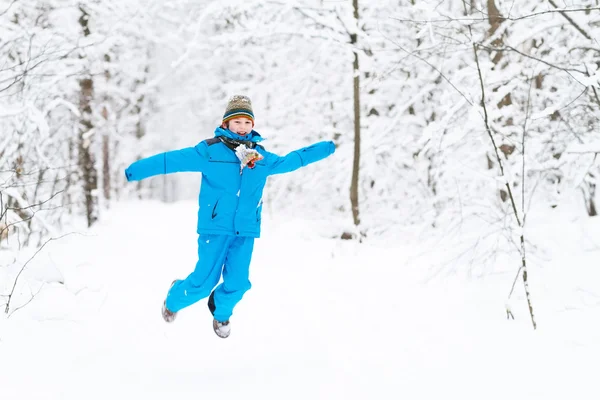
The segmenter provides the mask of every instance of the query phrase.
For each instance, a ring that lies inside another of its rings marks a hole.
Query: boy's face
[[[243,117],[238,117],[232,119],[228,121],[228,129],[234,133],[239,135],[244,136],[248,134],[252,131],[253,127],[253,123],[250,119]]]

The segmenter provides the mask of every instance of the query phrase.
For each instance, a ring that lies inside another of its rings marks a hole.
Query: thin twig
[[[564,109],[567,109],[581,97],[586,93],[589,87],[585,87],[581,93],[575,97],[575,98],[565,105],[559,108],[555,109],[555,111],[559,111],[559,112]],[[540,116],[532,119],[535,120],[548,117],[547,116],[547,114],[542,115],[544,116]],[[581,139],[580,142],[582,142]]]
[[[414,52],[410,52],[394,40],[392,39],[388,39],[403,51],[407,53],[407,55],[412,56],[425,63],[438,73],[439,73],[441,77],[453,87],[453,89],[461,95],[469,105],[473,106],[474,105],[472,101],[466,97],[466,95],[452,83],[449,78],[436,67],[427,60],[421,57]]]
[[[6,304],[5,313],[9,313],[10,303],[19,279],[21,275],[24,271],[27,266],[44,247],[50,242],[55,240],[59,240],[74,233],[68,233],[56,238],[50,238],[35,252],[31,258],[27,260],[21,268],[16,277],[11,291],[8,296],[8,300]]]
[[[522,267],[520,267],[517,272],[514,279],[511,289],[509,293],[508,298],[510,299],[512,295],[515,288],[516,283],[520,275],[520,274]]]
[[[0,16],[2,16],[8,12],[12,6],[13,5],[19,0],[13,0],[4,11],[0,12]]]
[[[565,72],[568,74],[582,86],[587,86],[574,77],[570,72],[576,72],[586,76],[586,72],[584,71],[573,68],[566,68],[555,65],[550,63],[546,61],[533,56],[522,52],[512,46],[496,47],[480,44],[478,44],[479,47],[491,51],[501,52],[508,51],[512,51],[525,57],[542,63],[548,66]]]
[[[55,197],[65,191],[61,190],[53,194],[47,199],[38,203],[34,204],[24,207],[7,207],[7,210],[19,211],[26,210],[31,209],[29,208],[39,207],[50,201]]]
[[[572,151],[565,151],[565,154],[600,154],[600,150],[592,150],[588,151],[586,150],[578,151],[574,150],[576,151],[570,150]]]
[[[44,283],[42,283],[42,284],[38,290],[34,295],[32,292],[30,299],[25,303],[11,311],[10,314],[8,314],[7,318],[10,318],[14,313],[28,305],[40,292],[44,286]],[[8,309],[8,303],[7,306],[7,311]]]

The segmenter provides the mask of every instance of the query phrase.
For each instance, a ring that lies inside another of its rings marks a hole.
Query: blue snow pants
[[[254,237],[241,237],[229,235],[200,234],[198,238],[198,261],[194,271],[184,280],[178,280],[169,290],[166,301],[167,308],[172,312],[176,312],[195,303],[200,300],[209,296],[214,289],[214,318],[218,321],[226,321],[231,317],[234,307],[242,298],[245,292],[251,288],[251,284],[249,280],[249,269],[254,243]],[[223,282],[215,288],[219,281],[222,274]]]

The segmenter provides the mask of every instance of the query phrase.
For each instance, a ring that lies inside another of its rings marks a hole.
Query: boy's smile
[[[252,131],[253,127],[253,123],[250,119],[243,117],[238,117],[232,119],[228,121],[228,129],[237,135],[244,136],[248,134]]]

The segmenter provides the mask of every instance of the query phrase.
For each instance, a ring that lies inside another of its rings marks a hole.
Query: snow
[[[0,383],[2,398],[35,399],[83,399],[129,398],[162,399],[166,396],[231,399],[365,399],[369,398],[448,399],[592,399],[598,396],[596,362],[600,353],[600,326],[597,315],[600,302],[597,265],[599,220],[566,224],[560,215],[548,220],[531,218],[530,236],[562,243],[544,262],[532,262],[529,273],[538,330],[532,330],[520,278],[511,300],[506,299],[517,269],[499,267],[497,273],[467,278],[458,273],[432,275],[431,264],[446,251],[443,246],[427,249],[408,236],[392,241],[342,241],[334,237],[338,232],[338,221],[299,220],[276,214],[263,218],[263,237],[257,240],[251,270],[252,288],[234,311],[231,336],[225,340],[214,335],[205,299],[181,312],[172,326],[163,323],[159,310],[172,279],[186,277],[196,262],[195,202],[164,203],[135,201],[118,203],[95,228],[48,243],[27,268],[17,290],[16,305],[27,302],[31,293],[39,292],[30,304],[0,320]],[[5,294],[18,265],[0,271],[0,288]],[[516,320],[505,318],[509,306]]]

